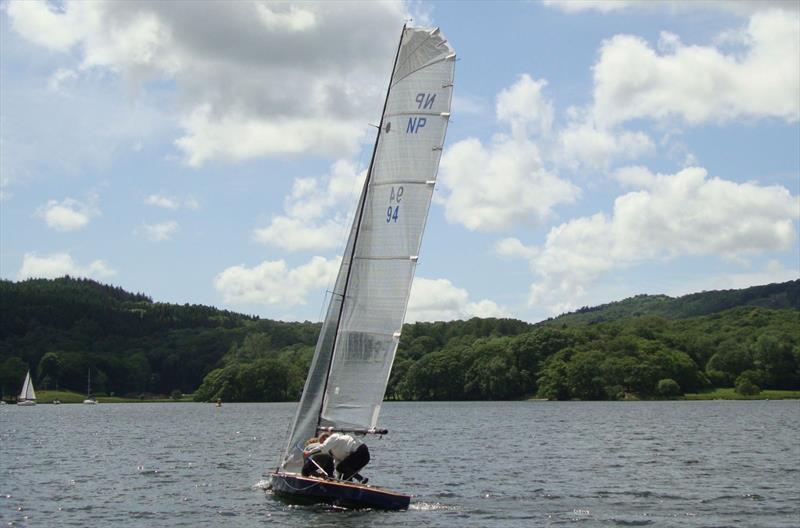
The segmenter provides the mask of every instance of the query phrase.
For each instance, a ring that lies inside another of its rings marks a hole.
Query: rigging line
[[[364,184],[357,216],[354,220],[355,232],[350,257],[350,262],[343,286],[342,294],[343,300],[339,307],[337,320],[325,379],[322,389],[322,396],[317,419],[317,428],[320,424],[322,412],[325,402],[325,396],[333,363],[333,359],[345,304],[347,292],[357,246],[358,237],[365,207],[372,172],[384,122],[384,117],[391,92],[392,83],[406,30],[406,24],[404,24],[401,33],[386,95],[381,115],[380,122],[371,158]]]
[[[335,273],[329,281],[319,311],[317,321],[324,323],[323,317],[328,301],[328,293],[334,293],[336,282],[338,278],[338,273]],[[355,168],[357,177],[350,189],[357,189],[358,175],[361,172],[364,155],[366,149],[362,147],[359,153],[359,157]],[[338,232],[342,235],[347,235],[348,226],[352,225],[352,221],[346,221],[343,226]],[[339,239],[344,239],[345,241],[338,254],[344,254],[349,236],[340,236]],[[347,220],[351,220],[350,216],[348,215]]]

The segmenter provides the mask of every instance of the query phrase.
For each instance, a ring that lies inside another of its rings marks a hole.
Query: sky
[[[16,281],[34,277],[83,276],[149,295],[158,302],[203,304],[279,320],[321,320],[369,160],[402,23],[439,27],[458,54],[451,118],[406,320],[423,321],[509,316],[534,322],[568,311],[646,293],[671,295],[788,281],[800,278],[800,1],[705,1],[383,2],[44,2],[1,0],[0,5],[0,278]]]

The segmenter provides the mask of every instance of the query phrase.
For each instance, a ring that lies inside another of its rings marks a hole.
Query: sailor
[[[304,464],[300,473],[304,476],[332,477],[334,473],[334,459],[327,453],[323,453],[317,449],[320,445],[318,438],[313,437],[305,442],[303,454]]]
[[[360,440],[351,435],[343,433],[324,433],[319,436],[319,445],[309,450],[310,454],[319,452],[329,454],[336,463],[336,470],[344,481],[356,480],[365,484],[369,481],[358,473],[370,460],[369,448]]]

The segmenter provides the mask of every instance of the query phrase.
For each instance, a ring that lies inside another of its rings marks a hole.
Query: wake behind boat
[[[375,428],[397,348],[450,114],[455,56],[454,50],[437,28],[411,28],[403,27],[371,161],[334,288],[290,436],[281,464],[270,476],[270,487],[277,496],[296,502],[323,502],[343,506],[402,510],[409,506],[410,496],[370,485],[332,478],[303,475],[305,442],[323,432],[351,435],[386,434],[386,429]],[[344,461],[336,459],[337,471],[341,470]]]

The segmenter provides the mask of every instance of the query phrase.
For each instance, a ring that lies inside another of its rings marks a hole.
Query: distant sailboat
[[[24,406],[32,406],[36,405],[36,397],[33,385],[30,374],[30,371],[28,371],[20,394],[18,398],[17,405]]]
[[[83,403],[86,404],[96,405],[98,403],[96,399],[91,398],[91,371],[89,368],[87,375],[87,399],[84,400]]]
[[[454,50],[437,28],[415,28],[404,26],[371,161],[337,279],[281,465],[270,476],[270,486],[275,494],[296,502],[323,502],[346,506],[404,510],[409,506],[410,496],[367,484],[302,475],[304,442],[324,431],[362,435],[387,433],[376,424],[398,344],[449,117],[455,57]]]

